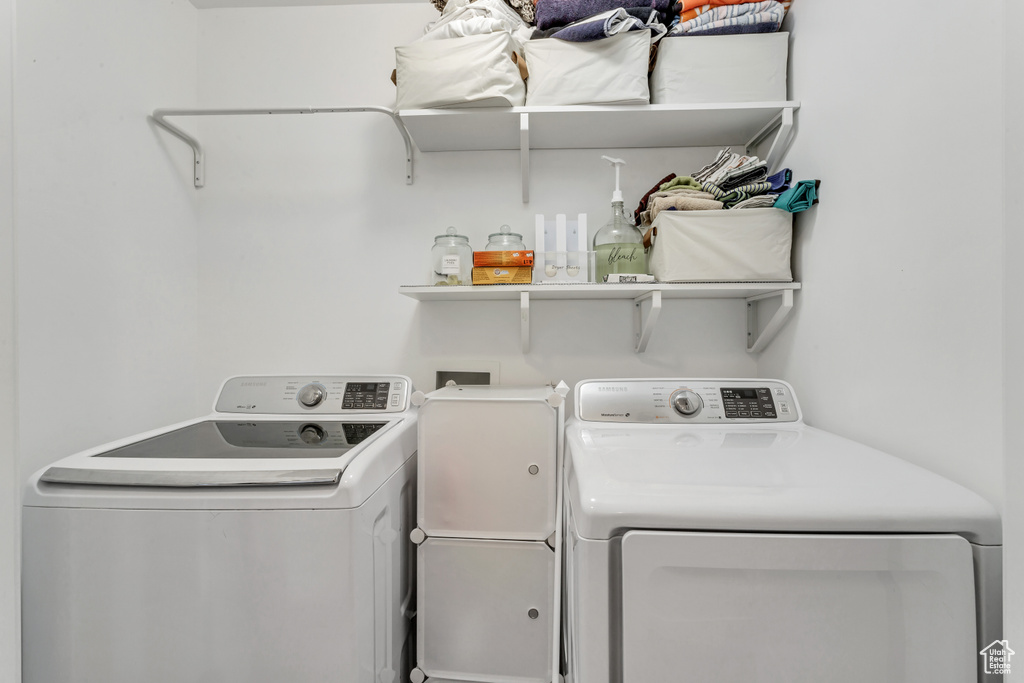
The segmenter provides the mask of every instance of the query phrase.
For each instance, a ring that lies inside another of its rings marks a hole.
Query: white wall
[[[196,200],[190,184],[191,162],[179,156],[179,144],[145,119],[154,107],[193,105],[196,91],[197,12],[187,1],[98,0],[87,3],[35,0],[18,4],[15,75],[15,166],[17,170],[18,347],[21,460],[25,475],[59,457],[98,443],[199,414],[207,407],[195,400],[197,303]]]
[[[974,489],[998,506],[1002,500],[1001,320],[1002,256],[1002,35],[999,26],[1000,4],[976,14],[956,10],[921,12],[920,2],[888,5],[885,19],[865,24],[849,21],[847,10],[834,2],[796,3],[791,14],[791,96],[802,102],[795,141],[785,163],[800,177],[822,178],[820,206],[798,217],[796,270],[803,283],[793,319],[759,361],[762,375],[787,377],[798,388],[809,423],[864,441],[932,469]]]
[[[1024,382],[1024,310],[1019,304],[1024,287],[1024,270],[1020,267],[1024,259],[1024,196],[1018,189],[1024,181],[1024,171],[1018,161],[1024,153],[1024,128],[1020,124],[1020,112],[1024,110],[1024,89],[1021,78],[1024,73],[1024,45],[1017,38],[1015,30],[1024,20],[1024,4],[1008,1],[1004,16],[1006,57],[1004,72],[1005,151],[1003,184],[1005,188],[1003,309],[1005,326],[1003,341],[1004,376],[1003,407],[1006,439],[1005,450],[1004,565],[1004,612],[1005,635],[1017,650],[1024,641],[1024,496],[1024,423],[1020,420],[1019,392]],[[1013,664],[1013,681],[1024,681],[1024,665],[1019,657]]]
[[[611,375],[753,374],[756,361],[745,353],[745,307],[742,301],[697,302],[667,301],[647,354],[633,354],[632,302],[536,302],[532,309],[532,353],[520,353],[518,302],[418,303],[397,293],[400,285],[425,283],[433,238],[454,224],[479,250],[502,223],[531,232],[535,213],[588,213],[594,231],[609,218],[613,172],[600,158],[604,150],[544,151],[532,155],[531,204],[522,205],[517,152],[415,153],[415,184],[404,184],[404,147],[391,121],[381,115],[360,115],[202,120],[200,129],[208,160],[207,186],[200,191],[200,327],[202,375],[211,399],[223,377],[244,372],[332,371],[409,373],[417,386],[433,389],[434,373],[449,358],[499,362],[502,382],[517,383]],[[203,106],[263,106],[394,105],[394,45],[412,41],[438,12],[427,4],[212,10],[200,12],[200,100]],[[705,164],[717,150],[621,150],[628,163],[622,184],[630,212],[643,193],[669,172],[687,173]]]
[[[16,452],[16,437],[14,319],[15,304],[14,283],[14,261],[12,142],[12,79],[11,60],[13,45],[12,23],[13,15],[13,0],[0,0],[0,681],[15,681],[19,679],[18,542],[17,526],[20,476]]]

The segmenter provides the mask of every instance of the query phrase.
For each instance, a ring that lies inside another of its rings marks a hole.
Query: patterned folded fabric
[[[783,5],[775,0],[766,0],[762,2],[752,2],[714,7],[692,19],[675,24],[670,31],[670,35],[699,35],[711,30],[720,34],[725,29],[734,29],[739,33],[744,26],[763,24],[775,26],[774,31],[779,29],[785,16]]]
[[[751,157],[748,161],[735,168],[729,170],[719,177],[714,183],[723,190],[728,191],[746,184],[763,180],[767,178],[767,162],[762,160],[758,160],[757,157]]]
[[[701,183],[708,182],[712,182],[715,176],[724,169],[728,169],[736,162],[740,159],[739,155],[733,153],[728,149],[721,150],[713,161],[698,171],[692,174],[693,179]]]
[[[772,189],[771,183],[765,181],[761,181],[726,190],[714,184],[705,184],[705,190],[714,195],[717,200],[721,202],[726,209],[732,208],[737,204],[751,197],[765,193]]]
[[[677,14],[680,22],[686,22],[716,7],[724,5],[741,4],[749,2],[751,0],[682,0],[680,10]],[[778,0],[787,14],[792,0]]]

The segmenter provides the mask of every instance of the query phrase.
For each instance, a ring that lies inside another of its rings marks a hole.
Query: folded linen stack
[[[680,5],[672,0],[537,0],[535,17],[536,29],[533,34],[533,39],[555,38],[575,42],[586,42],[610,37],[623,32],[648,29],[652,32],[652,43],[667,32],[667,24],[671,17],[676,15]]]
[[[633,215],[641,227],[651,226],[658,213],[667,210],[681,211],[775,207],[794,213],[805,210],[818,202],[817,193],[821,180],[805,180],[792,184],[792,171],[787,168],[768,176],[767,162],[755,156],[744,156],[723,148],[712,162],[688,176],[667,175],[643,197]]]
[[[671,19],[669,30],[670,36],[719,35],[754,33],[771,33],[779,31],[792,0],[766,0],[754,2],[747,0],[682,0],[680,12]]]

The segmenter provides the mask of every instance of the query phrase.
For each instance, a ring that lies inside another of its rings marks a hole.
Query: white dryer
[[[979,496],[935,474],[874,449],[805,425],[792,387],[775,380],[637,379],[583,381],[575,388],[575,418],[566,426],[566,657],[570,683],[634,683],[642,681],[791,682],[961,683],[979,679],[980,649],[1001,637],[1001,528],[996,510]]]
[[[23,510],[23,683],[182,683],[392,683],[411,667],[407,645],[414,584],[409,533],[415,522],[415,412],[410,407],[410,380],[402,376],[269,376],[232,378],[223,384],[212,415],[125,439],[74,455],[36,473],[28,483]]]

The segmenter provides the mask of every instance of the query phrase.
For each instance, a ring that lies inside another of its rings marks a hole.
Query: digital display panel
[[[776,407],[770,389],[765,387],[756,388],[721,388],[721,394],[726,418],[745,419],[777,419]]]
[[[348,382],[345,389],[342,408],[346,410],[382,410],[387,408],[390,386],[390,382],[381,382],[377,383],[369,382],[362,383],[356,382]]]

